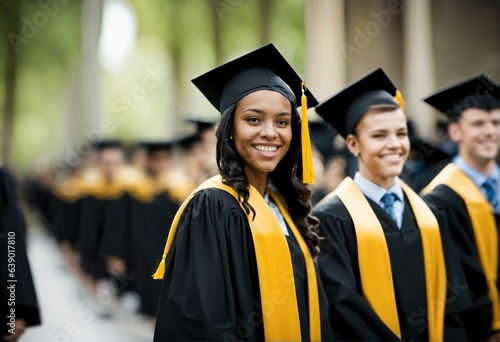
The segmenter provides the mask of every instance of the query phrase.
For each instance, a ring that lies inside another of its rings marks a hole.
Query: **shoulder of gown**
[[[487,284],[477,251],[474,232],[464,199],[448,186],[441,184],[424,197],[425,202],[436,209],[436,217],[439,223],[445,251],[445,257],[447,265],[449,297],[453,299],[448,301],[449,308],[459,307],[458,303],[466,301],[470,303],[465,311],[461,310],[462,321],[467,332],[469,340],[485,340],[492,318],[491,303],[487,295]]]
[[[252,236],[246,215],[235,198],[231,194],[219,189],[205,189],[196,193],[186,206],[181,216],[176,234],[166,261],[165,276],[163,280],[154,340],[232,340],[236,339],[251,340],[264,339],[262,321],[255,325],[255,315],[260,313],[260,295],[256,261]]]
[[[320,235],[323,239],[320,244],[321,249],[318,264],[320,278],[328,299],[330,312],[330,321],[335,340],[375,340],[398,341],[398,337],[383,323],[362,295],[357,257],[357,244],[353,221],[348,211],[339,198],[336,196],[321,202],[313,208],[313,214],[320,219]]]

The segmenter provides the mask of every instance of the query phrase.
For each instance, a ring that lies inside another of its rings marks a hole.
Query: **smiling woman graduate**
[[[318,106],[316,111],[346,139],[346,145],[358,160],[359,170],[354,179],[346,178],[333,193],[329,195],[315,207],[313,212],[320,220],[320,234],[326,238],[322,240],[319,261],[320,274],[330,305],[330,318],[333,332],[338,340],[386,340],[440,341],[467,339],[459,313],[470,306],[469,295],[463,288],[447,305],[447,277],[454,280],[454,284],[464,284],[464,274],[446,231],[442,232],[434,214],[421,198],[399,179],[410,149],[402,97],[382,69],[378,69]]]
[[[324,295],[318,287],[314,260],[318,253],[319,239],[315,231],[319,221],[310,215],[310,190],[303,182],[303,170],[310,171],[307,136],[301,137],[300,118],[296,108],[298,100],[302,99],[303,113],[307,113],[307,99],[312,106],[317,103],[311,93],[303,88],[301,79],[273,45],[269,44],[198,77],[192,81],[222,114],[217,131],[217,163],[221,174],[203,183],[184,203],[177,214],[168,237],[163,258],[154,277],[163,279],[154,340],[318,340],[330,338],[329,325],[321,325],[320,299]],[[307,132],[307,118],[303,118],[302,131]],[[300,165],[301,150],[306,157],[304,166]]]

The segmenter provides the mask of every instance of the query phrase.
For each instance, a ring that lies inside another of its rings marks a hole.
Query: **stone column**
[[[309,0],[305,2],[305,25],[306,47],[306,71],[305,80],[320,102],[342,89],[346,84],[346,61],[341,49],[342,44],[345,40],[345,4],[344,0]]]
[[[403,70],[404,88],[403,96],[406,104],[406,114],[414,121],[421,136],[427,137],[431,137],[436,121],[436,116],[432,108],[423,102],[422,98],[434,91],[436,89],[434,52],[433,46],[432,15],[432,0],[402,0],[403,8],[403,46],[404,66]]]

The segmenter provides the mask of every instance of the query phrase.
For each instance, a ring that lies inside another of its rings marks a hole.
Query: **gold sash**
[[[488,287],[488,295],[493,304],[493,317],[492,330],[496,330],[500,329],[500,296],[497,286],[499,250],[499,241],[498,233],[491,206],[476,184],[455,165],[450,163],[440,172],[422,192],[424,194],[430,193],[436,187],[441,184],[446,185],[458,194],[464,200],[472,224],[480,263],[486,276]]]
[[[353,221],[356,233],[358,256],[363,295],[380,318],[397,336],[401,337],[389,252],[383,229],[377,217],[363,194],[351,178],[347,177],[334,192],[346,207]],[[424,257],[427,301],[429,338],[430,341],[442,341],[444,334],[444,315],[446,299],[446,288],[447,284],[446,271],[439,227],[437,221],[432,212],[419,196],[412,191],[407,185],[400,181],[415,216],[420,232]]]
[[[258,270],[261,297],[265,339],[272,341],[284,340],[295,341],[301,340],[300,324],[293,270],[288,244],[278,221],[276,217],[264,199],[254,187],[250,186],[250,196],[248,201],[256,211],[256,218],[252,221],[252,212],[248,217],[254,243]],[[273,200],[277,205],[300,246],[305,259],[308,282],[310,337],[312,341],[321,341],[319,301],[317,283],[314,261],[306,244],[288,213],[283,203],[276,194],[271,193]],[[208,188],[216,188],[224,190],[238,199],[238,195],[233,188],[222,183],[221,176],[215,176],[205,182],[196,189],[181,206],[174,219],[160,264],[156,272],[153,276],[154,279],[163,279],[165,268],[165,260],[173,242],[182,213],[188,202],[198,191]]]

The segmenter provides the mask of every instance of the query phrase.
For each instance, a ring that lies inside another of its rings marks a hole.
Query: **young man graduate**
[[[81,268],[95,281],[110,277],[103,262],[99,257],[99,247],[104,229],[104,222],[107,207],[110,200],[120,197],[122,193],[122,185],[117,183],[115,177],[116,171],[124,165],[125,159],[122,144],[116,141],[103,141],[96,146],[97,152],[97,157],[96,166],[88,170],[82,175],[81,188],[81,198],[79,203],[78,222],[77,249],[80,254]]]
[[[437,175],[423,191],[428,201],[436,205],[443,216],[449,221],[455,243],[460,252],[460,259],[468,273],[471,292],[487,294],[492,302],[493,320],[490,327],[489,311],[485,309],[483,315],[471,314],[467,319],[476,322],[475,332],[470,332],[469,340],[485,340],[487,332],[491,340],[500,341],[500,303],[498,283],[499,265],[499,240],[500,186],[500,169],[495,161],[500,149],[500,88],[483,74],[443,89],[423,100],[445,114],[449,119],[448,131],[451,139],[458,144],[459,155]]]
[[[447,302],[447,278],[464,285],[464,275],[446,231],[442,232],[434,214],[421,198],[399,179],[410,149],[402,97],[382,69],[378,69],[318,106],[316,111],[344,137],[350,152],[357,158],[359,169],[354,178],[346,178],[335,191],[318,204],[312,212],[321,220],[320,233],[323,237],[319,262],[320,275],[330,304],[330,319],[333,331],[338,340],[383,340],[387,341],[404,340],[424,341],[467,340],[460,314],[470,304],[467,293],[459,296],[451,302]]]
[[[138,144],[146,151],[145,170],[128,167],[120,169],[116,177],[124,180],[119,183],[125,184],[123,196],[109,202],[105,217],[104,231],[100,248],[100,255],[105,259],[108,271],[120,281],[120,288],[131,289],[139,294],[141,301],[139,312],[146,315],[154,322],[160,293],[161,283],[153,280],[151,276],[157,264],[158,258],[157,250],[161,249],[168,235],[168,230],[179,207],[177,203],[170,197],[168,185],[163,179],[173,166],[175,159],[173,149],[177,141],[163,141],[145,141]]]

